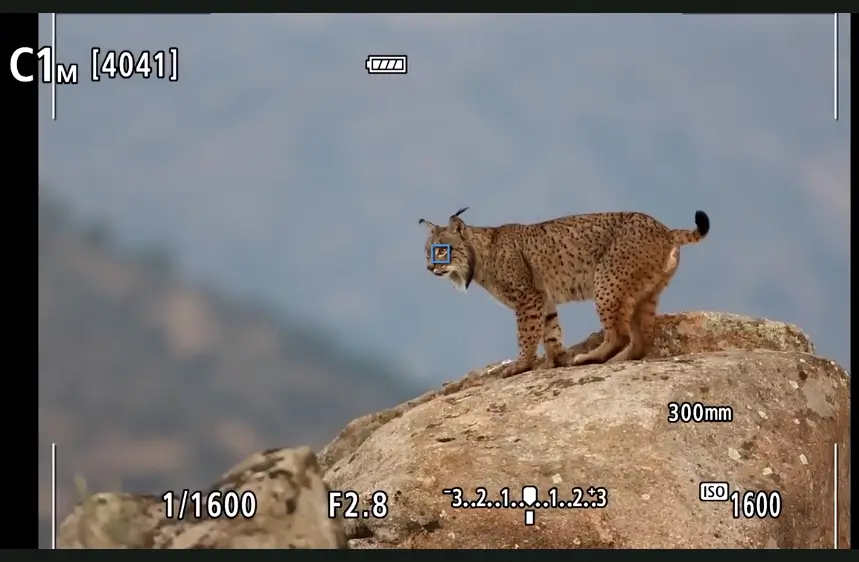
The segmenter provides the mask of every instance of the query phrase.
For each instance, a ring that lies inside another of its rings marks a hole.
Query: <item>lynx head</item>
[[[423,219],[418,221],[427,227],[429,232],[425,247],[427,265],[427,269],[436,276],[449,278],[457,291],[466,292],[473,278],[474,274],[476,256],[474,248],[468,239],[469,235],[469,228],[459,217],[468,207],[461,209],[451,216],[447,226],[439,226]]]

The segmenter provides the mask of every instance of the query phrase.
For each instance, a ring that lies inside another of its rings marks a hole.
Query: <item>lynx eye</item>
[[[435,256],[437,260],[442,259],[443,259],[447,256],[448,252],[447,248],[436,248],[436,256]]]

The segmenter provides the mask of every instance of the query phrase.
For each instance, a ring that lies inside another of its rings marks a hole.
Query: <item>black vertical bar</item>
[[[39,76],[35,54],[22,54],[16,65],[21,75],[33,76],[32,82],[20,83],[10,69],[14,51],[23,46],[38,50],[38,14],[2,14],[4,23],[0,35],[5,56],[3,67],[5,101],[3,133],[11,137],[5,141],[4,169],[7,202],[3,228],[6,232],[2,263],[5,271],[4,314],[7,333],[3,347],[3,363],[7,365],[5,399],[6,407],[0,408],[6,452],[12,462],[1,462],[6,505],[15,505],[21,516],[6,519],[13,527],[2,534],[1,548],[35,549],[39,547],[39,536],[36,524],[39,520],[38,491],[39,482],[38,407],[38,311],[27,310],[25,304],[29,293],[38,305],[38,92]],[[17,361],[13,355],[22,355]]]

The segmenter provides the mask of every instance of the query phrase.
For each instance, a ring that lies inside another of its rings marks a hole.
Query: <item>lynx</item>
[[[507,224],[496,227],[468,226],[460,217],[468,208],[464,207],[450,217],[447,225],[442,227],[420,218],[429,231],[426,247],[427,269],[435,275],[449,279],[457,290],[465,292],[474,281],[503,304],[515,311],[519,352],[517,359],[505,366],[501,376],[513,376],[532,370],[537,362],[537,350],[542,340],[550,367],[642,359],[652,344],[658,299],[678,269],[680,245],[699,243],[707,234],[710,226],[707,214],[700,210],[695,213],[695,230],[670,229],[649,215],[637,212],[615,212],[573,215],[534,224]],[[604,340],[595,350],[574,356],[571,362],[564,346],[556,307],[565,302],[593,300],[604,331]]]

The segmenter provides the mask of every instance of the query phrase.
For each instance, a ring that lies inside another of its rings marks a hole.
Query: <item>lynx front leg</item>
[[[504,378],[524,373],[533,369],[537,360],[537,352],[539,344],[542,339],[545,319],[544,312],[544,301],[541,294],[531,294],[521,300],[516,308],[517,334],[519,353],[517,360],[506,366],[499,376]]]
[[[568,362],[568,354],[563,345],[563,339],[562,330],[559,323],[557,311],[555,305],[547,305],[544,319],[543,342],[546,354],[546,363],[548,368],[554,368],[566,366]]]

